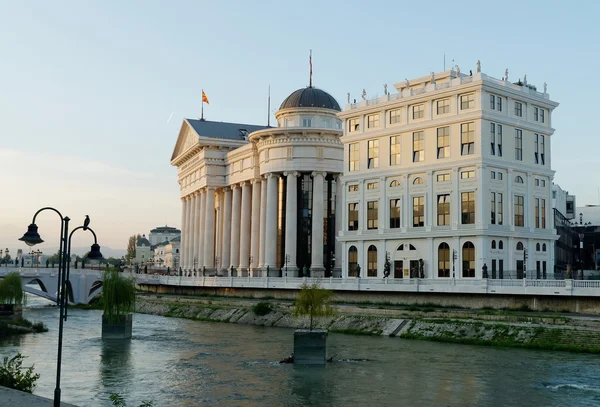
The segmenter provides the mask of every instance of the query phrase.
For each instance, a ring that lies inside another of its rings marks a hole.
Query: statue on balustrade
[[[357,276],[355,277],[360,278],[360,274],[361,268],[359,264],[357,264],[356,269]]]
[[[486,264],[485,262],[482,268],[482,278],[487,279],[488,277],[488,268]]]

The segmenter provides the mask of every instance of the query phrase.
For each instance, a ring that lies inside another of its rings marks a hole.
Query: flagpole
[[[204,100],[202,96],[201,97],[202,98],[201,105],[201,119],[199,120],[204,120],[203,115],[203,110]],[[203,89],[202,90],[202,95],[204,94]]]

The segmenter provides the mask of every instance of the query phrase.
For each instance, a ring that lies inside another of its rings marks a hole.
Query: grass
[[[5,336],[17,334],[22,334],[27,333],[13,327],[17,326],[30,329],[35,333],[47,332],[48,330],[47,326],[41,322],[33,322],[26,319],[19,318],[15,320],[0,321],[0,336]]]
[[[336,333],[352,335],[373,336],[380,336],[382,332],[381,330],[368,331],[364,331],[359,329],[351,328],[344,328],[342,329],[330,329],[329,332]]]

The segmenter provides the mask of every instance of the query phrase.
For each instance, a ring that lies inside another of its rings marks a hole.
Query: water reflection
[[[111,388],[115,387],[120,383],[133,383],[134,371],[131,361],[131,341],[127,340],[112,340],[110,341],[102,341],[101,347],[100,364],[100,377],[102,385],[107,388]]]

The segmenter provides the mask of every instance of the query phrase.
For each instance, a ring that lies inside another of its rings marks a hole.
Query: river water
[[[600,357],[571,353],[492,348],[378,337],[329,334],[327,352],[337,360],[324,367],[303,367],[281,364],[277,361],[291,353],[293,330],[219,323],[211,323],[139,314],[134,315],[133,337],[131,341],[101,342],[101,312],[70,309],[64,332],[61,388],[64,401],[83,406],[110,406],[108,399],[110,392],[122,393],[130,406],[138,406],[142,400],[154,400],[154,407],[173,406],[365,406],[375,403],[382,406],[600,406]],[[41,299],[32,299],[23,314],[26,318],[47,323],[50,332],[0,339],[0,357],[12,356],[18,351],[27,356],[25,365],[35,364],[35,371],[42,374],[34,393],[51,399],[55,386],[58,310]]]

